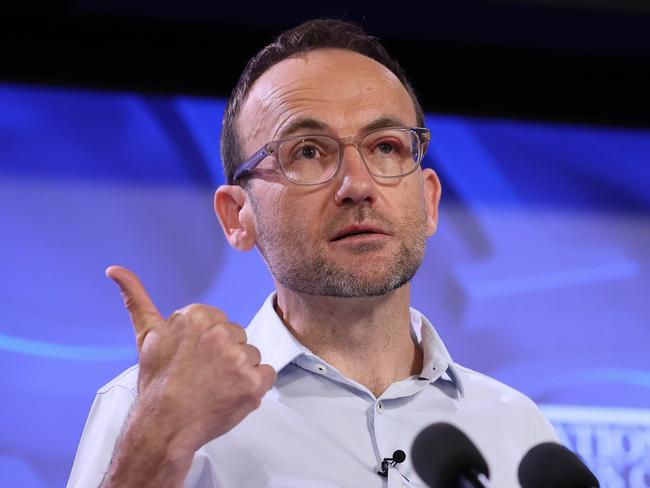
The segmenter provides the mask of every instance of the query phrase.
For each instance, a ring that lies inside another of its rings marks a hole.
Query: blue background
[[[5,396],[0,409],[0,486],[64,486],[95,390],[136,360],[132,331],[116,288],[102,273],[109,264],[122,264],[138,272],[163,314],[192,302],[206,302],[224,309],[232,320],[246,325],[273,285],[258,252],[240,254],[227,246],[212,210],[212,192],[222,181],[219,157],[219,133],[224,100],[50,88],[0,84],[0,339],[0,387]],[[425,163],[437,169],[444,186],[440,225],[413,286],[413,303],[434,322],[456,361],[499,378],[544,404],[650,409],[650,134],[649,130],[431,115],[426,118],[433,140]]]

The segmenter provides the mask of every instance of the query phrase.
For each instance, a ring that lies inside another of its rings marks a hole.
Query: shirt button
[[[382,401],[381,400],[377,402],[376,407],[377,412],[381,414],[384,410],[384,405]]]
[[[317,372],[324,375],[327,374],[327,368],[325,365],[321,364],[317,364],[316,367]]]

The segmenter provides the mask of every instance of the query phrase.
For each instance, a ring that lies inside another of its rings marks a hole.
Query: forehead
[[[407,91],[399,80],[389,69],[372,59],[354,52],[337,49],[323,49],[300,54],[282,61],[269,69],[255,82],[242,108],[238,122],[239,133],[247,156],[267,142],[283,135],[283,130],[292,125],[297,119],[306,118],[319,120],[339,136],[353,135],[375,120],[387,117],[402,120],[407,126],[417,125],[414,105]]]

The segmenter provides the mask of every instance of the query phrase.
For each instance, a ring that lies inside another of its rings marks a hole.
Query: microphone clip
[[[388,477],[388,472],[389,466],[395,467],[406,459],[406,454],[401,450],[395,450],[391,458],[383,458],[380,464],[375,469],[377,474],[382,477]]]

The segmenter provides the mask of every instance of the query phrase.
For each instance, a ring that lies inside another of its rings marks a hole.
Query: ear
[[[222,185],[216,190],[214,198],[214,208],[225,236],[231,246],[236,249],[242,251],[248,251],[255,245],[256,239],[255,227],[250,202],[244,189],[239,186],[233,185]]]
[[[423,176],[424,192],[425,206],[427,214],[427,235],[430,236],[436,232],[438,223],[438,212],[441,195],[441,185],[437,174],[431,168],[425,168],[422,172]]]

